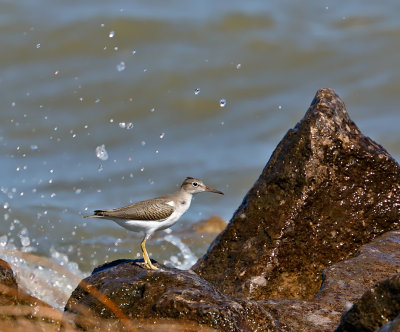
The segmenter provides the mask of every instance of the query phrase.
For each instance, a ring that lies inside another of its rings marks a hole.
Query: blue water
[[[4,257],[12,257],[10,250],[33,255],[60,264],[60,256],[69,270],[80,276],[91,271],[96,265],[112,259],[138,257],[140,236],[127,233],[112,222],[86,221],[81,217],[98,208],[111,208],[174,191],[186,176],[200,177],[209,185],[225,192],[225,196],[197,195],[189,211],[173,229],[171,234],[160,233],[147,243],[153,257],[160,261],[183,267],[203,255],[215,235],[195,234],[189,225],[215,214],[228,221],[246,193],[259,175],[279,141],[303,116],[318,88],[333,87],[345,102],[351,117],[365,134],[380,143],[398,160],[400,156],[399,110],[400,62],[399,53],[400,37],[399,2],[354,1],[348,5],[326,0],[305,2],[174,1],[163,4],[153,1],[97,1],[93,3],[42,0],[35,1],[0,1],[0,98],[1,102],[0,123],[1,180],[0,187],[0,244]],[[57,299],[35,287],[39,297],[61,307],[69,292]],[[104,144],[110,158],[103,161],[96,157],[96,147]],[[26,261],[14,260],[14,269],[22,268]],[[31,280],[21,272],[21,279],[29,286]],[[131,129],[122,128],[121,122],[133,124]],[[63,280],[58,287],[62,288],[71,281]],[[225,107],[220,106],[220,99],[226,99]],[[50,269],[43,274],[54,278]]]

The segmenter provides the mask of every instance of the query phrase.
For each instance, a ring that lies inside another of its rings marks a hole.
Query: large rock
[[[81,282],[72,294],[66,305],[65,310],[68,314],[73,314],[72,319],[76,326],[86,329],[98,328],[102,324],[104,319],[111,320],[120,320],[150,318],[168,318],[177,320],[192,321],[223,331],[250,331],[271,329],[275,330],[279,328],[273,321],[270,315],[256,302],[243,299],[232,299],[222,294],[213,286],[190,271],[184,271],[163,266],[161,271],[146,270],[137,260],[118,260],[95,269],[92,274]]]
[[[284,298],[311,299],[321,287],[323,269],[356,253],[359,247],[384,232],[399,228],[400,212],[400,167],[383,147],[363,135],[347,114],[343,101],[330,89],[321,89],[317,93],[305,116],[284,138],[277,147],[256,183],[252,187],[235,213],[228,226],[215,240],[204,257],[199,260],[193,268],[195,272],[213,284],[226,295],[237,296],[253,299]]]

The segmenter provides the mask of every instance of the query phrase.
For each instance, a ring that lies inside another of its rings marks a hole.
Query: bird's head
[[[204,183],[204,182],[198,179],[190,177],[187,177],[184,181],[181,186],[182,189],[191,194],[193,194],[203,192],[211,192],[220,194],[224,195],[222,194],[224,193],[218,190],[207,187]]]

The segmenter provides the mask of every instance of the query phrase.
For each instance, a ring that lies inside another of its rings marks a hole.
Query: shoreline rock
[[[223,331],[251,331],[268,328],[274,330],[279,327],[272,320],[270,315],[256,302],[243,299],[235,300],[224,295],[213,286],[199,277],[192,271],[184,271],[157,264],[163,270],[155,271],[145,269],[142,264],[142,260],[118,260],[96,268],[91,275],[83,280],[73,292],[65,307],[65,311],[74,315],[73,320],[77,327],[85,329],[94,329],[100,327],[96,324],[102,324],[101,319],[128,319],[165,318],[189,320]],[[98,297],[100,292],[109,302]],[[95,289],[95,293],[90,292]]]
[[[356,254],[359,247],[385,232],[399,228],[400,210],[396,207],[400,206],[400,169],[397,163],[382,146],[363,135],[348,115],[344,103],[332,89],[321,89],[317,93],[304,117],[293,129],[289,130],[272,155],[259,178],[247,194],[226,228],[214,241],[206,254],[193,267],[194,271],[213,284],[226,295],[257,300],[276,298],[312,299],[319,289],[322,281],[322,269]]]

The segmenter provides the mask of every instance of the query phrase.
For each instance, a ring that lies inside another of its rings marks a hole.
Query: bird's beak
[[[205,191],[207,192],[211,192],[220,194],[224,195],[224,193],[218,190],[207,187],[206,187]]]

